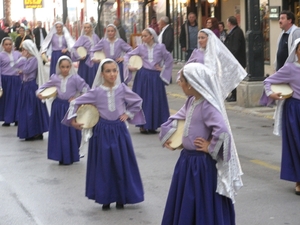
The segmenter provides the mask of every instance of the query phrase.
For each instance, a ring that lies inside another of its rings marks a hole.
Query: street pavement
[[[112,203],[111,211],[102,211],[100,205],[85,197],[85,180],[86,158],[69,166],[59,166],[57,162],[47,160],[47,132],[43,141],[24,142],[16,137],[17,127],[0,127],[0,225],[79,225],[83,224],[96,225],[129,225],[148,224],[159,225],[161,220],[170,183],[174,167],[181,151],[172,151],[162,148],[157,135],[141,135],[136,127],[130,125],[129,130],[131,134],[143,182],[145,194],[145,202],[133,205],[126,205],[124,210],[117,210]],[[300,196],[294,195],[294,183],[279,180],[281,151],[281,139],[272,134],[272,119],[273,109],[259,107],[252,109],[239,108],[235,103],[226,103],[227,110],[236,145],[244,174],[243,178],[244,186],[239,192],[235,204],[237,225],[300,225],[299,206]],[[174,81],[167,89],[170,110],[171,114],[175,112],[185,103],[185,96]],[[176,68],[172,77],[175,78]]]

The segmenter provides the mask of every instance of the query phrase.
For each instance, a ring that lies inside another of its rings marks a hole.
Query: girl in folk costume
[[[2,93],[2,97],[0,97],[0,121],[4,121],[3,126],[10,126],[10,123],[15,123],[17,126],[17,106],[20,88],[21,88],[21,81],[18,70],[14,67],[17,60],[21,57],[21,52],[13,50],[13,41],[10,37],[6,37],[2,39],[0,50],[0,88]]]
[[[185,94],[189,97],[183,107],[165,123],[161,127],[160,139],[163,145],[171,150],[169,138],[174,133],[177,128],[177,120],[182,119],[186,120],[182,139],[183,149],[175,167],[173,176],[162,221],[162,225],[235,225],[234,198],[239,188],[243,186],[241,178],[242,173],[233,138],[226,112],[219,82],[215,73],[202,64],[196,63],[192,63],[184,66],[179,82]]]
[[[152,28],[146,28],[142,33],[142,39],[143,43],[133,50],[124,56],[124,74],[125,82],[129,82],[132,78],[132,72],[137,71],[134,81],[132,90],[138,94],[143,100],[143,110],[145,114],[146,124],[140,127],[140,133],[156,133],[157,128],[169,118],[169,110],[166,93],[165,85],[169,83],[172,75],[173,59],[170,53],[166,49],[164,44],[159,44],[156,33]],[[134,55],[139,55],[143,61],[143,67],[139,70],[128,65],[129,58]]]
[[[75,42],[67,29],[63,24],[62,22],[56,22],[52,28],[51,28],[49,33],[46,37],[41,46],[40,50],[41,54],[47,54],[48,51],[52,51],[51,55],[50,70],[50,76],[56,72],[56,65],[59,58],[63,55],[69,55],[69,53]]]
[[[78,107],[83,104],[92,104],[96,106],[101,116],[98,122],[92,130],[83,130],[82,134],[88,136],[83,138],[86,140],[91,137],[89,141],[86,183],[86,195],[89,199],[93,199],[98,203],[103,204],[102,209],[106,210],[110,208],[110,203],[116,202],[116,208],[123,208],[124,204],[132,204],[144,201],[144,195],[143,188],[129,132],[126,125],[126,121],[133,124],[144,124],[145,120],[141,109],[142,99],[128,88],[125,84],[120,82],[120,77],[117,63],[111,59],[102,60],[98,69],[92,89],[85,94],[71,101],[69,110],[62,122],[67,125],[73,125],[76,129],[81,129],[81,124],[78,124],[75,119]]]
[[[91,87],[95,77],[98,68],[98,64],[94,64],[91,68],[87,63],[90,61],[90,57],[88,53],[85,57],[80,58],[80,57],[77,52],[77,48],[82,47],[83,47],[87,50],[87,54],[94,46],[94,45],[100,41],[99,37],[95,34],[92,25],[93,24],[89,22],[85,22],[84,25],[81,36],[79,38],[75,43],[72,49],[71,53],[71,57],[73,61],[80,61],[78,70],[78,74],[85,80],[87,84]]]
[[[111,24],[109,24],[106,28],[105,36],[91,49],[90,56],[91,58],[90,65],[93,65],[93,63],[99,63],[100,61],[101,60],[94,59],[94,53],[97,51],[104,51],[106,57],[115,60],[118,64],[121,81],[122,82],[124,81],[123,70],[123,57],[124,53],[126,53],[132,50],[132,47],[128,44],[122,39],[120,37],[118,30],[115,25]]]
[[[50,118],[48,148],[48,159],[59,161],[59,164],[68,165],[74,162],[79,161],[79,149],[81,137],[81,132],[71,127],[68,127],[60,123],[61,122],[69,107],[69,102],[82,93],[86,93],[89,89],[89,87],[85,82],[76,72],[72,65],[71,59],[67,56],[61,56],[57,63],[56,69],[56,73],[51,76],[49,81],[40,87],[37,91],[37,96],[41,99],[44,97],[39,93],[46,88],[53,87],[57,87],[57,96],[54,100],[52,104]]]
[[[48,76],[43,73],[43,63],[40,56],[35,44],[30,40],[25,40],[23,43],[22,57],[17,61],[16,66],[20,71],[21,75],[22,83],[18,103],[17,115],[18,117],[18,131],[17,136],[21,139],[25,139],[26,141],[35,140],[39,140],[43,139],[43,133],[48,131],[49,115],[47,111],[46,105],[36,98],[36,94],[35,93],[39,86],[43,85],[48,80]]]
[[[277,99],[277,108],[275,114],[274,130],[273,132],[275,135],[282,136],[282,148],[281,171],[280,178],[284,180],[291,181],[296,183],[295,194],[300,195],[300,116],[300,81],[299,77],[300,71],[300,38],[295,40],[295,41],[290,54],[286,61],[285,65],[274,74],[264,80],[264,87],[265,91],[261,99],[261,104],[266,105],[271,105]],[[274,93],[271,89],[271,84],[289,84],[293,91],[292,97],[288,98],[284,100],[281,96],[281,93]]]

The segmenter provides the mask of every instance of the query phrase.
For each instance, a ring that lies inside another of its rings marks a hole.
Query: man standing
[[[157,21],[156,16],[154,16],[151,18],[151,22],[149,26],[150,28],[154,29],[154,30],[158,36],[159,32],[159,29]]]
[[[163,43],[166,47],[167,50],[171,53],[172,53],[174,46],[174,33],[173,29],[169,24],[169,18],[166,16],[162,16],[164,17],[161,17],[158,23],[159,28],[161,31],[158,37],[158,41],[159,43]]]
[[[280,35],[278,39],[278,48],[276,57],[275,68],[277,72],[284,64],[290,52],[292,45],[296,39],[300,37],[300,30],[295,24],[294,26],[295,18],[295,17],[293,13],[285,10],[280,13],[279,25],[282,30],[282,32]]]
[[[230,16],[227,20],[227,24],[229,32],[226,38],[224,43],[225,45],[238,61],[244,69],[246,66],[246,47],[244,34],[240,27],[238,25],[236,17],[232,16]],[[231,94],[231,96],[226,101],[230,102],[236,101],[236,89],[234,89]]]
[[[42,44],[44,40],[47,35],[47,33],[45,29],[45,28],[42,27],[42,23],[41,21],[37,21],[37,26],[33,31],[34,36],[35,40],[35,43],[38,50],[40,50],[41,44]]]
[[[117,17],[114,21],[114,24],[117,28],[119,32],[120,37],[126,42],[127,42],[126,33],[124,29],[121,24],[121,20],[118,18]]]
[[[7,33],[3,30],[2,30],[0,26],[0,43],[1,43],[3,38],[6,37],[8,37],[8,33]]]
[[[198,27],[196,14],[194,12],[190,12],[188,15],[188,19],[181,27],[180,39],[180,43],[182,50],[182,51],[186,52],[186,62],[189,59],[193,50],[197,48],[197,43],[198,43],[197,39],[198,33]]]

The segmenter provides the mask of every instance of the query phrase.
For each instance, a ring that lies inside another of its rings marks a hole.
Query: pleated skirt
[[[217,175],[216,162],[210,155],[200,151],[183,149],[175,167],[163,217],[161,225],[235,225],[235,211],[231,199],[216,193],[217,181]]]
[[[283,107],[282,126],[282,151],[281,170],[280,179],[296,182],[300,182],[300,100],[294,98],[286,99]]]
[[[21,86],[19,98],[18,103],[17,113],[18,119],[18,127],[17,136],[21,139],[30,138],[48,131],[49,121],[49,115],[46,106],[46,104],[41,102],[36,96],[35,92],[39,86],[36,84],[36,80],[31,80],[33,81],[23,82]]]
[[[6,123],[12,123],[17,122],[17,107],[20,89],[21,87],[21,80],[19,76],[15,76],[3,75],[2,73],[1,77],[3,93],[2,97],[0,97],[0,121],[4,121]]]
[[[86,61],[89,56],[87,55],[85,59],[80,61],[78,69],[78,73],[85,81],[91,88],[93,83],[99,65],[98,63],[94,63],[93,67],[89,67],[86,63]]]
[[[131,138],[125,123],[119,120],[113,121],[109,121],[101,118],[93,129],[93,135],[89,142],[86,182],[86,197],[95,200],[95,202],[102,204],[109,204],[113,202],[117,202],[123,204],[132,204],[144,201],[144,191],[132,143]]]
[[[142,67],[136,74],[134,81],[132,90],[136,93],[143,99],[142,108],[143,109],[146,121],[146,124],[142,125],[144,129],[151,130],[155,130],[161,126],[161,124],[167,121],[170,115],[164,82],[161,80],[159,71],[150,70]]]
[[[120,63],[116,63],[118,64],[120,77],[122,84],[124,81],[123,66],[123,62],[118,62]]]
[[[52,51],[50,65],[50,76],[55,73],[56,73],[56,65],[58,61],[58,60],[61,56],[66,55],[70,57],[69,53],[68,52],[66,53],[62,53],[61,50],[57,50],[59,51]]]
[[[76,128],[65,126],[61,122],[65,115],[69,107],[69,103],[68,100],[64,100],[57,98],[52,102],[50,121],[49,129],[48,152],[48,159],[59,161],[61,163],[67,165],[79,161],[79,150],[81,139],[81,131],[74,129]]]

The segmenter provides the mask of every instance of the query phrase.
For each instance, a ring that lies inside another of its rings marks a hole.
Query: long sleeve
[[[165,82],[163,83],[169,84],[172,76],[173,62],[173,58],[170,52],[167,51],[164,45],[165,44],[161,44],[162,48],[162,50],[161,50],[163,54],[164,64],[163,68],[160,74],[160,78]]]
[[[128,68],[129,58],[134,55],[140,55],[140,45],[138,45],[138,47],[129,52],[126,53],[124,57],[123,67],[124,69],[123,68],[124,74],[124,82],[127,83],[131,81],[132,77],[132,73]]]

